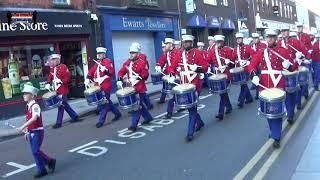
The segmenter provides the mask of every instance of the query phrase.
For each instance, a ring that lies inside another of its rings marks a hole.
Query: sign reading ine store
[[[120,30],[129,31],[133,30],[148,31],[172,31],[174,30],[173,26],[173,22],[171,18],[148,17],[142,16],[120,16],[116,15],[109,19],[111,20],[110,25],[112,30]]]

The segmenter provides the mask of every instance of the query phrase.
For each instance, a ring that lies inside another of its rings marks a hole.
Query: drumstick
[[[196,64],[192,64],[192,65],[196,65],[196,66],[201,68],[203,67]],[[179,65],[183,65],[183,63],[179,63]],[[191,66],[191,64],[186,64],[189,66]]]
[[[7,121],[6,123],[5,121],[5,125],[10,127],[14,129],[18,128],[17,127],[11,124]],[[21,131],[25,134],[29,134],[29,132],[28,132],[24,130],[25,131]]]
[[[270,89],[266,87],[259,83],[258,86],[259,86],[267,90],[271,90]]]
[[[139,78],[142,79],[136,72],[132,70],[132,73]],[[127,68],[126,66],[127,70],[129,70],[128,66]]]

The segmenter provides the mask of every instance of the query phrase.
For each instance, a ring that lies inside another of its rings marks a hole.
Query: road
[[[62,179],[87,180],[91,179],[100,180],[110,179],[115,180],[167,180],[171,179],[196,180],[228,180],[239,176],[240,172],[244,173],[243,179],[251,179],[258,173],[265,162],[273,152],[268,139],[269,129],[265,119],[257,115],[257,101],[247,105],[242,109],[238,109],[236,102],[239,91],[238,86],[232,86],[230,96],[233,107],[233,114],[226,115],[224,120],[220,122],[215,119],[215,115],[218,109],[219,97],[215,95],[211,95],[205,90],[200,99],[199,106],[199,111],[205,123],[205,127],[200,132],[196,133],[193,141],[188,143],[184,139],[187,129],[187,112],[178,113],[168,120],[161,119],[166,109],[166,104],[160,105],[156,104],[157,95],[152,97],[155,107],[151,112],[156,118],[151,125],[141,126],[137,132],[131,133],[126,129],[130,124],[130,118],[125,112],[122,119],[116,122],[110,123],[99,129],[94,128],[99,116],[93,115],[87,116],[84,121],[74,124],[66,123],[63,128],[55,130],[47,129],[42,150],[57,158],[57,165],[56,172],[44,178],[50,180]],[[32,179],[35,169],[32,164],[34,163],[27,142],[21,137],[0,142],[0,175],[4,179]],[[256,164],[247,165],[249,161],[256,156],[263,146],[267,147],[266,152],[259,157]],[[272,168],[265,177],[275,177],[273,172]],[[286,127],[284,135],[291,130]],[[309,119],[303,119],[302,124]],[[248,168],[248,173],[243,169]]]

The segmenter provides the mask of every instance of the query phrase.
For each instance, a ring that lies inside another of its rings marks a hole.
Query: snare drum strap
[[[268,53],[268,49],[265,49],[264,52],[264,58],[266,62],[267,67],[268,71],[267,69],[267,74],[269,74],[274,85],[274,87],[278,87],[277,86],[280,81],[282,77],[282,75],[280,71],[279,72],[279,73],[273,70],[272,68],[270,59]],[[278,76],[276,79],[275,74],[278,74]],[[264,74],[263,72],[262,74]]]
[[[167,52],[167,62],[170,67],[171,65],[170,52],[171,51]]]
[[[218,64],[219,67],[218,67],[221,72],[221,73],[225,73],[224,72],[226,68],[225,66],[222,66],[221,59],[219,53],[218,48],[219,47],[215,46],[215,53]]]

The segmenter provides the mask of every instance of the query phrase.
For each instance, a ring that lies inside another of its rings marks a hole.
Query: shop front
[[[7,15],[9,11],[0,11],[0,77],[1,81],[0,86],[0,112],[2,120],[13,116],[17,116],[23,114],[25,105],[22,100],[21,93],[24,83],[29,82],[41,90],[39,96],[46,92],[44,88],[49,72],[49,68],[47,65],[47,60],[49,55],[54,52],[62,54],[62,62],[68,66],[71,75],[70,92],[69,97],[74,98],[81,97],[84,89],[83,83],[85,71],[87,71],[87,53],[90,30],[87,14],[82,12],[74,12],[70,13],[66,12],[37,12],[37,16],[36,21],[30,22],[27,15],[31,12],[10,12],[15,17],[19,16],[23,19],[14,19],[9,25]]]
[[[161,44],[165,37],[170,37],[178,39],[179,35],[178,28],[178,18],[176,14],[157,12],[158,11],[138,10],[118,10],[103,8],[99,9],[103,18],[104,45],[108,50],[108,57],[113,60],[116,73],[122,68],[122,64],[129,58],[129,47],[133,41],[141,44],[142,52],[147,55],[150,66],[150,71],[153,72],[157,59],[161,56],[162,52]],[[113,82],[116,88],[116,76]]]

